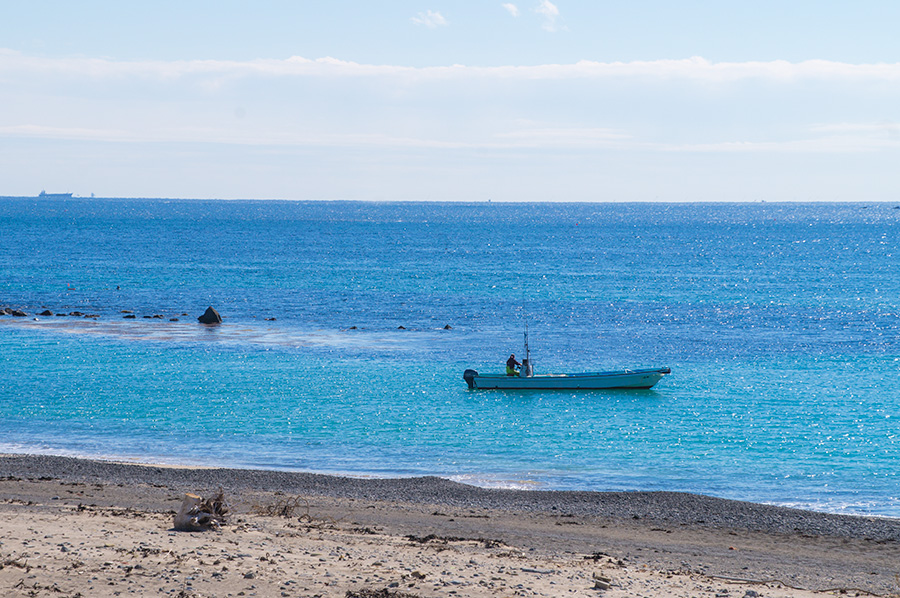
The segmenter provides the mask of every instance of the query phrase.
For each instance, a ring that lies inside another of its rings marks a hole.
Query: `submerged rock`
[[[198,321],[203,324],[218,324],[222,323],[222,318],[218,312],[214,308],[210,306],[204,313],[204,314],[198,317]]]

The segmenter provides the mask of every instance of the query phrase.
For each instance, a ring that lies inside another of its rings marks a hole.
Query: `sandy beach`
[[[677,493],[607,493],[486,490],[435,478],[364,480],[311,474],[223,469],[186,469],[41,456],[0,455],[0,595],[77,597],[145,595],[192,597],[247,596],[308,597],[556,596],[795,597],[821,595],[900,596],[900,520],[823,514]],[[172,520],[187,492],[208,497],[223,489],[231,514],[219,531],[175,532]]]

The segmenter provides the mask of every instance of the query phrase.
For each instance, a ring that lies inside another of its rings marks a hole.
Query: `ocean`
[[[1,198],[0,203],[0,306],[24,310],[28,317],[0,316],[0,452],[50,454],[157,463],[305,471],[354,476],[395,477],[433,475],[486,487],[564,490],[674,490],[830,512],[900,517],[900,207],[888,204],[569,204],[411,203]],[[673,372],[650,391],[469,391],[461,375],[466,368],[500,373],[510,352],[521,357],[526,325],[536,374],[670,366]],[[196,319],[210,305],[224,317],[221,326],[202,326]]]

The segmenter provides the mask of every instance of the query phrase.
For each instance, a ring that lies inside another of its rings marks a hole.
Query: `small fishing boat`
[[[517,375],[491,374],[482,374],[472,369],[466,369],[463,376],[470,389],[539,390],[572,389],[576,390],[607,389],[650,389],[665,375],[671,373],[671,369],[667,367],[662,368],[562,374],[534,374],[528,346],[527,328],[525,334],[525,358]]]
[[[655,369],[623,370],[602,372],[508,376],[503,374],[479,374],[476,370],[468,369],[464,371],[464,378],[470,389],[529,389],[540,390],[567,389],[650,389],[665,375],[671,373],[671,369],[666,367]]]

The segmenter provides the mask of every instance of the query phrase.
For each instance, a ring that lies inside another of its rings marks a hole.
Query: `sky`
[[[883,201],[900,203],[900,3],[895,0],[627,1],[584,0],[266,1],[0,1],[0,195],[36,195],[42,189],[85,196],[249,199],[483,201]]]

